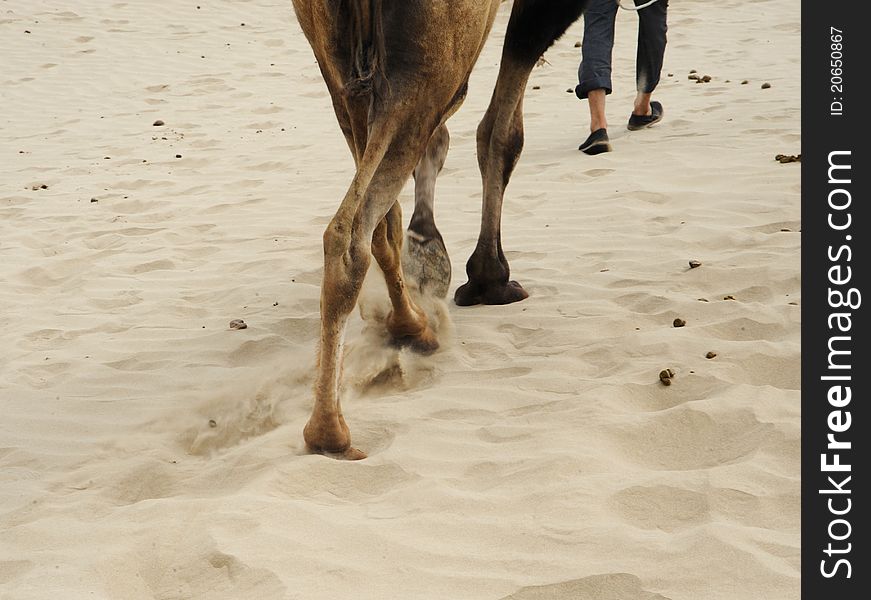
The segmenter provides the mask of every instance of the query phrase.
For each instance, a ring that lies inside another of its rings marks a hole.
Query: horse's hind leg
[[[399,254],[401,250],[401,218],[394,206],[400,190],[409,177],[431,133],[422,123],[434,120],[431,114],[400,114],[384,109],[382,115],[373,123],[353,181],[340,206],[324,234],[324,272],[321,295],[321,335],[313,412],[304,430],[305,441],[312,450],[351,459],[364,458],[365,454],[351,446],[350,433],[342,415],[339,394],[339,381],[347,317],[355,306],[370,262],[370,247],[384,270],[394,308],[388,326],[394,336],[422,349],[434,349],[437,343],[426,323],[426,317],[413,305],[402,282]],[[393,239],[399,243],[381,243]]]
[[[421,292],[442,298],[446,297],[449,289],[451,277],[451,267],[450,260],[441,235],[434,222],[434,201],[436,180],[444,164],[448,151],[450,138],[447,127],[443,124],[438,127],[431,137],[426,149],[414,170],[415,188],[415,201],[414,212],[409,223],[406,243],[403,248],[402,266],[409,279],[416,282]]]
[[[404,280],[401,259],[403,242],[400,204],[396,201],[376,228],[372,238],[372,253],[384,275],[393,309],[387,319],[387,329],[397,344],[407,346],[420,353],[427,354],[438,349],[438,342],[427,322],[426,316],[414,303],[410,297]]]

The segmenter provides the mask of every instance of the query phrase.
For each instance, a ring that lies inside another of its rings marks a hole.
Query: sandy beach
[[[576,149],[589,132],[588,107],[574,96],[583,25],[577,22],[534,69],[525,98],[525,148],[506,195],[501,236],[515,277],[531,296],[511,306],[463,308],[433,301],[443,347],[427,358],[386,346],[376,317],[388,303],[375,263],[349,332],[342,407],[366,460],[346,463],[306,453],[301,432],[311,410],[324,230],[353,176],[353,164],[315,61],[287,0],[8,1],[0,9],[0,517],[0,599],[370,599],[786,600],[798,598],[800,578],[800,162],[781,164],[774,156],[800,154],[800,18],[796,2],[672,0],[664,72],[655,96],[666,107],[663,123],[638,133],[625,130],[634,95],[636,15],[618,14],[614,93],[607,99],[613,152],[590,158]],[[436,218],[453,261],[453,290],[463,282],[480,223],[481,184],[475,156],[475,129],[490,99],[510,7],[505,3],[472,78],[466,103],[449,122],[451,150],[437,187]],[[401,194],[406,223],[414,202],[411,183]],[[658,380],[663,368],[676,373],[669,387]]]

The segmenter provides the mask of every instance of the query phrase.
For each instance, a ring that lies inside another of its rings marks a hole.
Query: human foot
[[[579,146],[579,150],[589,155],[596,155],[601,153],[608,152],[612,150],[606,128],[601,128],[592,132],[588,138]]]

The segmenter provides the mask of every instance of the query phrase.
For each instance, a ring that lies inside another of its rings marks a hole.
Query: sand
[[[352,176],[352,164],[314,61],[286,0],[10,1],[0,13],[0,412],[0,598],[7,599],[343,598],[660,600],[797,598],[799,589],[800,163],[780,164],[774,156],[800,153],[800,21],[794,1],[671,2],[668,51],[659,90],[667,115],[657,128],[626,132],[633,91],[636,16],[620,12],[615,53],[615,91],[607,102],[614,153],[589,158],[575,149],[588,131],[587,107],[573,96],[582,26],[574,25],[533,73],[526,99],[526,146],[505,200],[503,239],[513,274],[531,294],[527,301],[504,307],[430,306],[442,312],[442,350],[425,359],[383,347],[377,319],[353,316],[343,402],[356,444],[370,454],[362,463],[339,462],[304,452],[301,431],[311,407],[323,230]],[[450,122],[452,149],[437,189],[437,219],[454,263],[452,291],[461,283],[480,219],[480,182],[474,155],[474,132],[492,91],[509,5],[505,4],[474,75],[466,104]],[[364,313],[377,316],[384,298],[376,273],[366,285]],[[665,367],[676,372],[671,387],[658,382]],[[701,85],[687,78],[692,69],[713,79]],[[406,219],[411,211],[411,187],[402,192]],[[247,329],[230,329],[232,319],[245,319]]]

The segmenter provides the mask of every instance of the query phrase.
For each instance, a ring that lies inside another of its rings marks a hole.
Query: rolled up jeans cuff
[[[584,81],[578,84],[575,89],[575,93],[579,99],[586,99],[590,91],[600,89],[604,89],[606,95],[610,95],[612,91],[610,79],[605,77],[597,77],[592,79]]]

